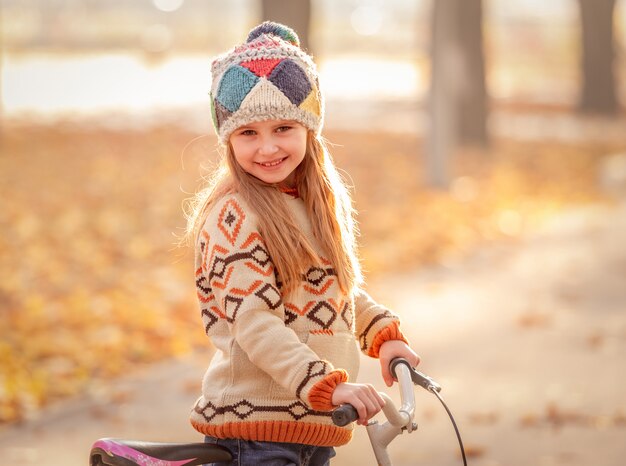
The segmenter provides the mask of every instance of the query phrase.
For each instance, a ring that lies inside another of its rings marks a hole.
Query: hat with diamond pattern
[[[316,67],[310,56],[299,47],[299,39],[295,32],[287,26],[271,22],[264,22],[251,30],[245,43],[218,57],[213,61],[211,71],[212,78],[211,93],[212,119],[220,142],[226,144],[232,132],[238,128],[252,122],[277,119],[295,120],[319,135],[323,121],[323,100],[320,92]]]

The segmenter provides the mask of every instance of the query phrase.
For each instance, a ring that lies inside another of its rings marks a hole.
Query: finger
[[[373,395],[375,399],[377,404],[380,408],[381,410],[385,405],[386,403],[384,399],[377,390],[373,389]]]
[[[414,351],[410,348],[408,348],[408,353],[406,359],[408,360],[412,367],[416,367],[421,361],[421,359],[419,355]]]
[[[360,400],[355,400],[352,404],[357,411],[359,418],[358,416],[357,424],[364,425],[367,421],[367,410],[365,404],[359,399]]]
[[[379,410],[376,403],[375,399],[371,398],[369,393],[364,393],[363,395],[362,402],[365,408],[366,413],[365,416],[365,421],[367,421],[376,414]]]
[[[392,387],[394,379],[389,369],[389,365],[386,361],[381,361],[381,368],[382,376],[383,380],[388,387]]]
[[[359,420],[361,425],[367,425],[369,420],[379,412],[386,403],[374,386],[370,384],[365,384],[358,393],[358,399],[364,405],[366,412],[365,418]]]
[[[383,407],[385,403],[384,399],[380,395],[373,386],[369,386],[367,393],[367,400],[365,403],[368,410],[368,419],[370,419],[378,413]]]
[[[384,400],[374,386],[370,384],[366,384],[367,390],[367,394],[372,403],[379,409],[383,407],[384,405]]]

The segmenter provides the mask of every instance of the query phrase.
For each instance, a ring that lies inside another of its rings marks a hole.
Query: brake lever
[[[390,364],[390,370],[393,376],[397,379],[395,370],[398,364],[402,364],[406,365],[409,369],[411,376],[412,381],[415,385],[419,385],[428,391],[432,391],[441,392],[442,387],[430,377],[420,372],[415,370],[405,358],[394,358]]]

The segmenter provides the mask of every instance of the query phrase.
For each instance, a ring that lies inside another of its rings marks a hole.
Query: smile
[[[284,157],[275,161],[262,163],[260,162],[258,162],[256,163],[264,167],[274,167],[282,163],[288,157]]]

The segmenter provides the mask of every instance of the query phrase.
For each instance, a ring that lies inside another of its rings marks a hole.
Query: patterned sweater
[[[216,352],[203,379],[202,392],[191,413],[192,426],[201,433],[220,438],[299,443],[322,446],[337,446],[349,442],[353,426],[336,427],[330,418],[332,390],[340,383],[356,379],[359,362],[356,334],[361,351],[376,358],[380,345],[390,339],[404,339],[398,327],[398,318],[360,290],[348,297],[341,291],[331,263],[310,267],[295,290],[286,295],[282,293],[270,258],[258,229],[254,213],[235,193],[218,201],[207,217],[196,248],[196,285],[206,332],[216,347]],[[284,194],[294,217],[317,251],[322,251],[312,235],[304,204],[301,199]]]

